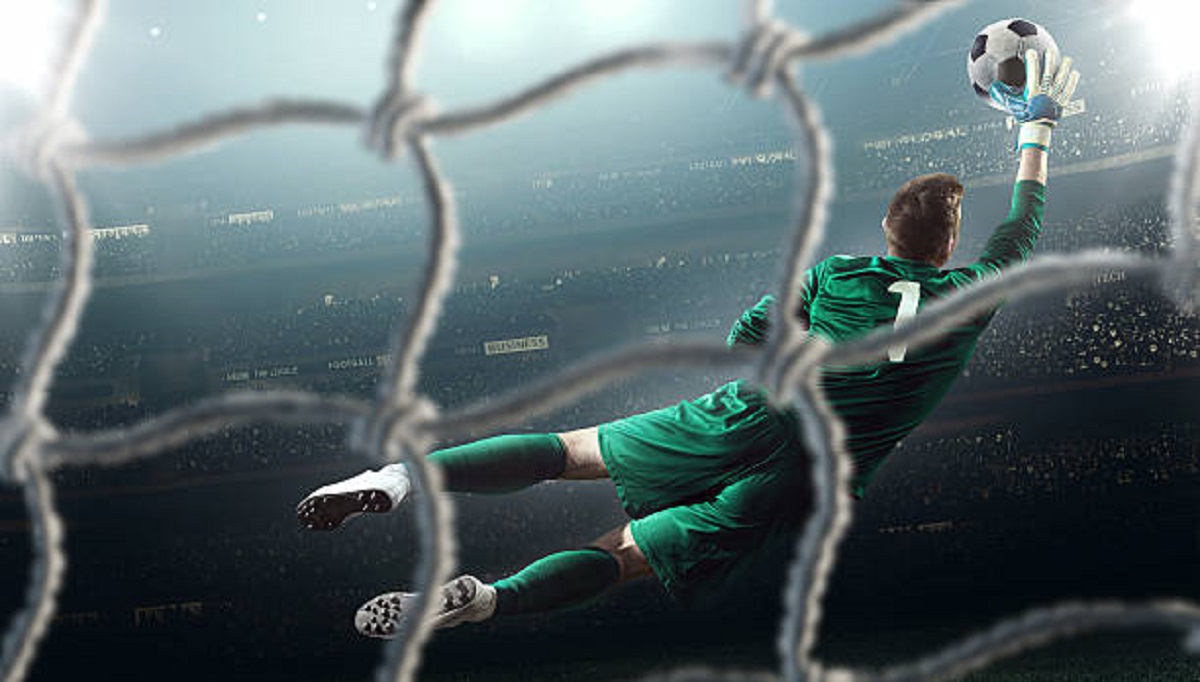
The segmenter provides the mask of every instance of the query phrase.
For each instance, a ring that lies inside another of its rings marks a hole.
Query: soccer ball
[[[1000,105],[990,99],[988,92],[991,85],[997,80],[1022,89],[1025,84],[1024,54],[1029,49],[1036,49],[1044,62],[1045,52],[1058,50],[1055,40],[1045,28],[1031,21],[1020,18],[1009,18],[986,25],[975,37],[968,54],[967,67],[969,78],[976,93],[992,107],[1004,110]]]

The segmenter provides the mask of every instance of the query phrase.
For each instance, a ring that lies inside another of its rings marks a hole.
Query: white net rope
[[[34,553],[26,607],[13,618],[3,643],[3,680],[24,680],[53,617],[65,572],[64,534],[48,475],[58,467],[121,464],[148,457],[231,426],[260,420],[283,424],[350,423],[349,447],[375,462],[407,461],[420,493],[415,499],[421,559],[412,578],[422,593],[448,579],[456,558],[449,511],[436,470],[423,457],[438,439],[499,428],[548,411],[646,369],[674,366],[737,366],[748,356],[714,343],[635,347],[579,364],[538,385],[490,403],[444,413],[417,391],[421,362],[454,279],[460,236],[453,195],[427,145],[430,137],[468,132],[520,116],[583,85],[630,69],[671,66],[708,66],[726,69],[731,82],[762,98],[779,95],[808,165],[798,173],[793,235],[779,287],[782,310],[793,310],[801,277],[822,239],[834,181],[829,141],[817,111],[791,74],[795,62],[869,51],[895,40],[958,3],[952,0],[903,1],[872,19],[813,38],[776,18],[769,0],[744,0],[746,28],[735,41],[642,45],[598,57],[487,106],[443,113],[412,87],[413,63],[434,0],[410,0],[399,11],[385,92],[369,111],[355,104],[312,100],[268,100],[131,140],[90,142],[69,111],[75,83],[104,17],[103,0],[80,0],[54,87],[35,120],[12,137],[4,151],[53,191],[63,219],[62,278],[46,299],[43,324],[30,335],[10,410],[0,424],[0,475],[23,488],[31,522]],[[353,126],[364,130],[366,147],[389,162],[408,154],[422,177],[431,220],[429,250],[416,311],[395,333],[394,355],[375,402],[295,391],[224,393],[128,427],[65,437],[48,422],[44,412],[52,377],[71,342],[90,292],[92,259],[88,205],[75,184],[75,172],[87,167],[135,165],[191,152],[220,140],[266,127],[297,123]],[[790,680],[922,680],[963,674],[1030,647],[1099,628],[1166,626],[1186,631],[1188,650],[1200,651],[1200,605],[1178,599],[1136,603],[1108,601],[1067,603],[1028,611],[916,661],[877,671],[825,667],[812,657],[825,589],[851,512],[844,491],[849,472],[838,421],[817,388],[815,370],[821,363],[852,363],[878,356],[897,341],[917,344],[1001,301],[1089,282],[1097,273],[1114,267],[1159,274],[1163,287],[1182,307],[1194,310],[1197,292],[1197,204],[1200,199],[1200,118],[1194,112],[1179,145],[1168,199],[1175,247],[1169,256],[1152,259],[1107,251],[1041,257],[925,310],[913,321],[837,347],[807,338],[794,320],[779,320],[774,340],[756,354],[756,381],[797,410],[812,458],[817,507],[801,538],[785,595],[785,613],[778,642],[782,663],[778,676]],[[379,679],[414,680],[429,631],[419,620],[387,646]],[[665,680],[730,680],[768,677],[688,668],[656,677]]]

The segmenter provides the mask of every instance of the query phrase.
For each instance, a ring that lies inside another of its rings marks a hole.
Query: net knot
[[[781,327],[780,338],[769,348],[760,365],[758,380],[761,386],[776,400],[783,404],[791,404],[802,390],[802,383],[808,381],[812,372],[819,370],[821,357],[829,350],[829,343],[819,337],[811,337],[801,332],[797,333],[793,329]]]
[[[772,81],[786,65],[787,54],[796,45],[807,40],[803,33],[785,23],[772,18],[768,18],[758,22],[745,32],[735,51],[733,61],[726,76],[730,83],[748,88],[754,97],[761,98],[770,95]]]
[[[15,412],[0,421],[0,479],[17,483],[24,483],[26,469],[21,463],[38,449],[40,445],[50,439],[52,431],[47,424],[40,420],[23,416]]]
[[[435,112],[433,101],[426,96],[401,93],[388,93],[375,105],[368,122],[368,129],[365,142],[366,146],[387,161],[394,161],[402,154],[405,141],[419,129],[419,124],[432,116]]]
[[[51,170],[55,161],[61,157],[60,152],[65,147],[79,145],[86,141],[86,134],[81,124],[75,118],[42,116],[31,121],[6,142],[6,152],[13,160],[18,168],[32,178],[47,184],[51,179]]]
[[[351,430],[349,444],[351,449],[378,461],[395,461],[400,458],[393,454],[395,447],[402,446],[410,452],[426,452],[433,443],[431,426],[437,419],[437,408],[430,400],[415,395],[399,404],[384,404],[370,415],[358,421]]]

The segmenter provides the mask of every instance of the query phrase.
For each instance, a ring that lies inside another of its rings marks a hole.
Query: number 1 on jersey
[[[889,293],[899,293],[901,297],[895,319],[894,326],[898,326],[901,322],[912,318],[916,315],[921,292],[919,282],[900,280],[890,285],[888,289]],[[888,355],[890,362],[900,362],[904,360],[907,349],[907,344],[897,344],[889,347]]]

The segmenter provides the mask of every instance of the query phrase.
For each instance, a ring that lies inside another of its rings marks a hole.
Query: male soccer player
[[[792,412],[771,405],[761,390],[743,381],[733,381],[698,399],[594,427],[556,434],[500,436],[430,453],[450,491],[503,493],[548,480],[611,479],[630,521],[585,547],[554,553],[491,585],[465,574],[443,587],[434,627],[447,627],[503,615],[539,612],[579,604],[624,581],[654,574],[670,595],[685,603],[735,584],[769,557],[788,556],[811,511],[810,466]],[[1019,161],[1009,218],[994,231],[977,262],[962,268],[943,269],[958,243],[963,187],[951,174],[933,174],[910,179],[891,199],[883,224],[888,256],[831,257],[807,271],[797,315],[810,332],[835,342],[856,337],[915,313],[919,307],[1027,259],[1041,230],[1050,136],[1079,80],[1070,60],[1047,54],[1044,72],[1035,51],[1026,54],[1026,84],[1020,89],[997,82],[990,94],[1020,122],[1017,149]],[[858,498],[895,444],[922,423],[961,372],[994,310],[950,331],[938,341],[919,348],[894,347],[874,365],[821,368],[821,385],[831,405],[846,427],[846,445],[854,464],[850,493]],[[296,507],[300,523],[312,529],[332,529],[352,515],[393,510],[410,491],[405,466],[395,463],[315,490]],[[356,613],[356,628],[367,636],[394,637],[413,595],[388,592],[369,601]],[[762,343],[768,330],[772,297],[766,296],[738,320],[729,334],[729,343]]]

